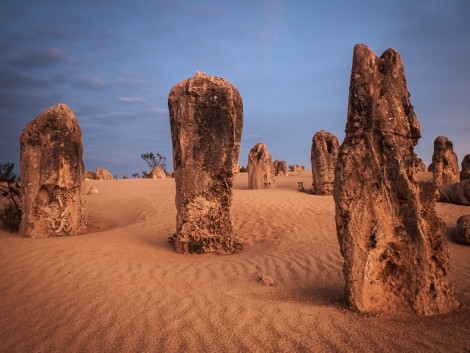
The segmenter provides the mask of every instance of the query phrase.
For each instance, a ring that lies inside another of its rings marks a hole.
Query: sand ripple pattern
[[[174,180],[144,180],[106,181],[95,183],[100,193],[89,198],[92,233],[75,237],[42,239],[26,239],[0,232],[0,352],[448,352],[469,352],[470,265],[467,252],[455,244],[451,244],[452,256],[456,256],[451,275],[456,284],[457,295],[463,306],[457,313],[429,318],[406,316],[371,316],[355,314],[343,308],[342,262],[335,232],[333,199],[328,196],[315,196],[297,192],[292,177],[286,177],[284,187],[271,190],[248,190],[243,187],[245,180],[238,180],[234,191],[233,216],[236,233],[245,244],[243,252],[229,256],[177,255],[166,241],[175,228]],[[274,286],[266,287],[256,281],[261,271],[275,280]],[[450,218],[453,210],[445,209],[445,214]]]

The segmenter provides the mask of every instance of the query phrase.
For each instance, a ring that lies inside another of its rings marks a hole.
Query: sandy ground
[[[238,254],[227,256],[176,254],[167,240],[175,230],[174,180],[137,179],[106,181],[86,181],[99,189],[99,195],[89,196],[89,233],[81,236],[29,240],[0,230],[0,352],[411,352],[470,352],[470,248],[454,243],[450,236],[460,215],[470,214],[470,207],[438,203],[438,213],[446,223],[451,255],[450,277],[455,286],[456,297],[463,306],[454,313],[430,317],[407,315],[362,315],[346,310],[343,301],[342,261],[336,236],[334,218],[334,203],[331,196],[315,196],[297,191],[297,181],[304,181],[305,186],[311,186],[310,172],[277,178],[278,189],[268,190],[247,190],[247,174],[238,175],[235,184],[232,212],[236,234],[245,244],[245,249]],[[259,272],[271,276],[275,282],[274,286],[264,286],[256,280]]]

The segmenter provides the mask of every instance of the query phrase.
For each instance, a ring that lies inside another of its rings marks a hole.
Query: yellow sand
[[[175,230],[174,180],[137,179],[105,181],[87,181],[87,188],[93,185],[99,189],[99,195],[88,196],[90,234],[70,237],[41,239],[27,239],[0,230],[0,352],[411,352],[470,352],[470,248],[454,243],[450,236],[460,215],[470,214],[470,207],[438,203],[438,213],[446,223],[451,255],[450,277],[462,307],[452,314],[430,317],[407,315],[362,315],[345,310],[343,300],[342,260],[336,236],[332,196],[315,196],[297,191],[297,182],[302,180],[307,188],[311,185],[311,173],[307,172],[277,179],[278,188],[270,190],[247,190],[247,174],[237,175],[232,210],[236,235],[246,244],[242,253],[228,256],[176,254],[167,240]],[[275,286],[264,286],[256,280],[260,272],[274,278]]]

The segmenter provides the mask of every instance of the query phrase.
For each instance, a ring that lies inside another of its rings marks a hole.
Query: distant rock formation
[[[238,167],[240,144],[243,122],[243,109],[242,100],[236,88],[224,79],[197,72],[193,77],[178,83],[171,89],[168,100],[173,148],[173,159],[176,190],[177,223],[174,245],[177,252],[229,254],[234,252],[240,246],[234,235],[230,210],[232,198],[232,190],[234,175]]]
[[[433,178],[435,185],[439,187],[441,185],[455,183],[460,180],[460,176],[457,156],[453,150],[453,144],[446,136],[438,136],[434,142],[434,150],[432,158],[432,163],[429,170],[433,172]]]
[[[421,158],[417,158],[417,162],[416,171],[419,172],[427,172],[428,170],[427,166]]]
[[[460,176],[460,180],[470,179],[470,154],[467,154],[463,159],[461,163],[461,169]]]
[[[161,179],[166,178],[166,174],[164,169],[161,167],[153,167],[150,173],[151,178],[154,179]]]
[[[288,172],[287,163],[284,161],[275,160],[273,163],[274,170],[275,176],[287,176]]]
[[[86,171],[85,174],[85,179],[95,180],[96,178],[96,172],[92,171]]]
[[[76,116],[65,103],[50,107],[41,113],[24,128],[20,137],[21,157],[20,172],[22,199],[22,219],[19,232],[26,237],[38,238],[43,237],[75,235],[85,232],[87,228],[87,204],[85,195],[82,135]]]
[[[454,235],[454,239],[457,243],[465,245],[470,245],[470,215],[464,215],[458,218],[456,227]]]
[[[320,129],[312,138],[311,157],[313,184],[313,193],[321,195],[331,195],[333,191],[333,186],[335,173],[335,169],[339,146],[338,138],[335,135]]]
[[[335,174],[334,197],[336,208],[336,224],[341,253],[344,258],[343,273],[346,280],[346,302],[349,307],[360,312],[405,311],[428,315],[448,312],[459,307],[447,278],[449,268],[449,252],[444,235],[445,225],[438,217],[435,211],[436,186],[430,182],[419,183],[416,176],[417,158],[413,150],[420,137],[421,128],[411,105],[401,57],[394,49],[387,49],[379,59],[367,46],[360,44],[354,48],[345,139],[340,147]]]
[[[444,184],[438,187],[439,195],[439,202],[454,203],[454,204],[465,205],[467,206],[470,205],[470,179],[465,179],[459,182],[450,184]]]
[[[95,175],[97,180],[113,180],[113,175],[107,170],[103,167],[98,167],[96,170]]]
[[[296,173],[300,173],[305,170],[305,166],[302,166],[298,164],[292,164],[294,165],[290,166],[290,171]]]
[[[271,156],[268,150],[266,145],[262,143],[257,143],[250,151],[248,157],[248,189],[268,189],[275,188],[275,178],[274,167]]]

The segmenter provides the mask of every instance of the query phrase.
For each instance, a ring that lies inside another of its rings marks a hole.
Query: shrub
[[[7,204],[0,212],[0,220],[9,231],[18,231],[21,220],[21,191],[19,181],[13,172],[14,164],[12,163],[0,163],[0,198],[8,200]]]

